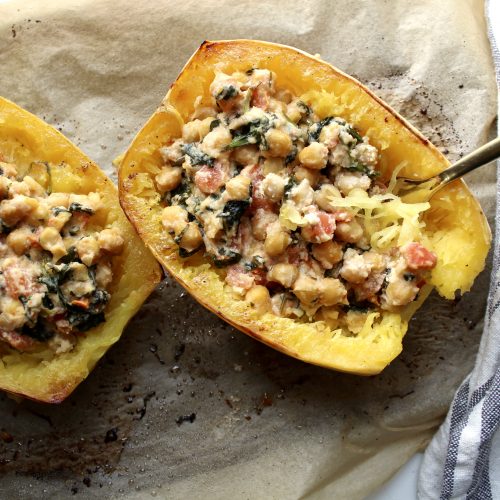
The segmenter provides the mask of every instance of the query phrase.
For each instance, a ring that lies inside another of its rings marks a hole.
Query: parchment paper
[[[199,306],[167,278],[128,327],[122,339],[68,401],[55,408],[25,401],[19,404],[0,394],[0,497],[7,498],[125,497],[212,498],[361,498],[388,479],[413,454],[426,444],[444,415],[456,387],[471,368],[479,340],[488,282],[488,269],[478,279],[472,292],[451,303],[433,295],[411,324],[402,355],[379,376],[363,378],[327,371],[286,357],[239,333]],[[84,0],[56,1],[19,0],[0,5],[0,93],[54,124],[113,176],[112,159],[123,150],[154,109],[189,56],[204,39],[253,38],[285,43],[316,54],[366,83],[431,138],[453,160],[486,140],[495,115],[496,91],[481,1],[447,0],[372,2],[335,1],[167,1]],[[480,171],[468,180],[490,216],[494,202],[493,169]]]

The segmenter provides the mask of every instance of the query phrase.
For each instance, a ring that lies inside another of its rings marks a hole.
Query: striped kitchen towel
[[[484,330],[476,362],[472,372],[458,389],[446,419],[431,442],[425,453],[420,473],[418,487],[418,496],[422,499],[479,499],[500,499],[500,298],[500,162],[497,177],[496,236],[495,234],[493,265]],[[486,6],[490,38],[498,83],[500,84],[500,0],[488,0]]]

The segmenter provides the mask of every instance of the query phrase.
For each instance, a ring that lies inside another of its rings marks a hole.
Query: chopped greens
[[[380,174],[379,172],[372,169],[355,160],[352,160],[349,166],[345,167],[346,170],[355,172],[359,172],[364,174],[371,178],[375,178],[379,176]]]
[[[231,234],[235,234],[237,230],[242,216],[250,204],[249,200],[231,200],[225,203],[223,211],[218,216],[223,219],[223,225],[225,232]]]
[[[234,97],[238,94],[238,89],[232,85],[227,85],[229,86],[224,86],[220,92],[215,96],[216,101],[224,100],[228,100]]]
[[[72,213],[77,212],[85,213],[91,215],[95,212],[90,208],[89,207],[85,207],[79,203],[74,202],[76,203],[71,203],[69,207],[68,206],[68,211]]]
[[[213,166],[215,161],[215,159],[207,154],[203,152],[196,147],[195,143],[189,143],[180,147],[182,152],[189,157],[192,166],[202,165]]]
[[[315,123],[309,127],[309,142],[317,142],[319,139],[322,129],[333,121],[334,121],[334,118],[330,116],[331,117],[327,117],[320,121]]]
[[[220,124],[221,123],[219,119],[215,119],[210,123],[209,130],[211,131],[218,127]]]
[[[253,120],[233,132],[233,139],[230,144],[226,146],[227,150],[250,144],[259,145],[263,149],[267,149],[267,142],[265,138],[265,134],[271,127],[270,121],[266,116],[261,119]]]
[[[211,256],[216,267],[221,268],[225,267],[238,262],[242,258],[240,253],[225,247],[219,247],[217,250],[217,254]]]

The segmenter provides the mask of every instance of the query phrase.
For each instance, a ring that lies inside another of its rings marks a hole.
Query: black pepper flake
[[[108,443],[117,441],[118,437],[118,430],[117,428],[113,428],[109,430],[106,433],[104,440],[105,443]]]
[[[189,414],[191,415],[183,415],[179,416],[176,420],[177,425],[179,426],[183,424],[185,422],[193,423],[194,422],[196,418],[196,414],[194,413]]]

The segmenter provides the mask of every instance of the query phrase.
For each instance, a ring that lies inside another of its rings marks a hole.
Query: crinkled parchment
[[[433,295],[411,323],[402,354],[379,376],[364,378],[327,371],[286,357],[236,331],[197,304],[168,278],[155,292],[115,346],[69,400],[55,408],[0,396],[0,447],[1,497],[65,498],[75,492],[80,497],[252,498],[361,498],[390,477],[413,454],[426,444],[445,413],[456,387],[471,368],[478,344],[488,284],[488,269],[478,279],[472,292],[452,303]],[[417,126],[453,160],[486,140],[495,115],[495,85],[481,1],[449,0],[370,2],[334,1],[167,1],[83,0],[55,1],[19,0],[0,5],[0,93],[55,125],[113,176],[112,159],[121,153],[160,101],[186,60],[204,39],[255,38],[288,44],[316,54],[360,79]],[[494,213],[494,171],[485,169],[468,178],[488,215]]]

